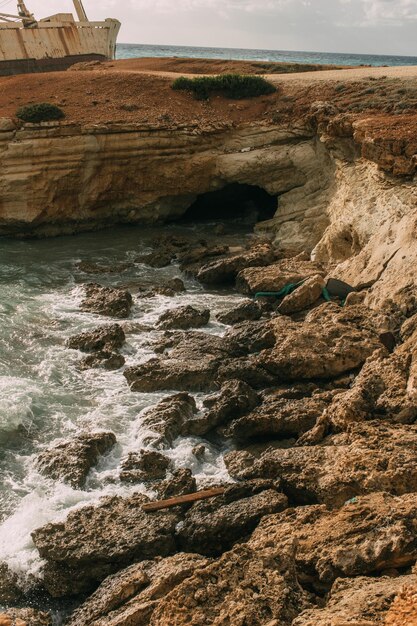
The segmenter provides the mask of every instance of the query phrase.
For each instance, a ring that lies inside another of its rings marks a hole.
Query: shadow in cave
[[[221,189],[199,195],[192,205],[188,208],[181,220],[186,222],[207,221],[241,220],[248,224],[270,219],[275,215],[278,205],[277,196],[270,194],[260,187],[246,184],[233,183],[227,185]]]

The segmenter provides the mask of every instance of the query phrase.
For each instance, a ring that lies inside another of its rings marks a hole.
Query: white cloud
[[[409,20],[417,20],[417,0],[363,0],[366,19],[370,22],[375,23],[387,21],[399,23],[403,23]]]

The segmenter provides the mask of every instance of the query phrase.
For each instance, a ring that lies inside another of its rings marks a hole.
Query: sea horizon
[[[242,48],[237,48],[194,46],[187,46],[148,44],[120,43],[117,47],[117,59],[153,57],[203,58],[273,62],[318,64],[331,65],[346,65],[359,66],[363,65],[376,66],[412,66],[417,65],[417,56],[377,54],[369,54],[326,52],[277,50]]]

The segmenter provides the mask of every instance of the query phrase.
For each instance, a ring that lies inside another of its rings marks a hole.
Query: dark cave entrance
[[[183,220],[189,222],[214,220],[219,221],[240,219],[248,223],[255,223],[272,218],[275,214],[278,206],[277,196],[270,194],[262,188],[257,186],[237,183],[231,183],[221,189],[199,195],[183,216]]]

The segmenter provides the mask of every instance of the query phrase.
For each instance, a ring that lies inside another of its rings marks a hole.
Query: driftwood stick
[[[144,504],[142,507],[144,511],[149,512],[170,508],[175,506],[187,503],[192,503],[194,502],[212,498],[225,493],[225,487],[219,487],[194,493],[172,498],[165,500],[152,502]]]

